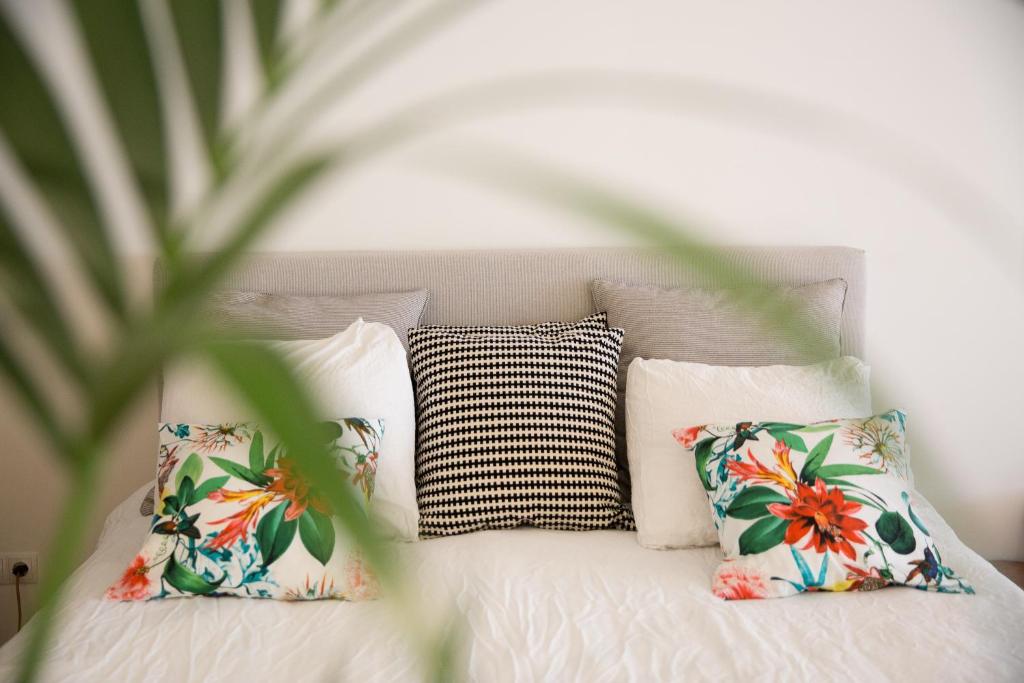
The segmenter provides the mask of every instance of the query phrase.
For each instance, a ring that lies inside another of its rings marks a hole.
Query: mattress
[[[977,595],[944,595],[897,587],[869,593],[807,594],[780,600],[725,602],[710,594],[709,578],[722,553],[717,548],[659,551],[640,548],[633,533],[618,531],[563,532],[522,529],[477,533],[398,546],[395,554],[426,617],[415,617],[386,600],[364,603],[323,602],[294,603],[226,598],[176,599],[145,603],[105,602],[102,592],[136,554],[149,523],[136,514],[145,486],[110,514],[95,552],[73,575],[59,617],[60,631],[48,652],[43,680],[68,681],[422,680],[421,663],[410,643],[428,627],[423,621],[454,613],[459,619],[457,665],[471,681],[765,680],[1024,681],[1024,593],[963,544],[928,504],[920,511],[949,563],[975,584]],[[12,679],[26,638],[24,632],[0,649],[0,680]]]

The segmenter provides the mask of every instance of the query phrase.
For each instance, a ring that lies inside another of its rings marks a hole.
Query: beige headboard
[[[324,296],[427,288],[431,294],[423,319],[423,324],[518,324],[577,319],[594,312],[589,283],[596,277],[663,286],[714,286],[708,269],[690,269],[667,255],[648,249],[597,248],[593,249],[427,251],[353,251],[326,253],[255,254],[225,280],[225,289]],[[841,277],[848,285],[841,325],[841,352],[864,358],[865,256],[862,250],[843,247],[723,247],[722,255],[760,282],[780,284],[803,284]],[[158,286],[162,279],[159,262],[155,271]]]

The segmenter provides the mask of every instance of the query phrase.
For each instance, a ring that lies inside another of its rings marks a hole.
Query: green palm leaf
[[[282,4],[281,0],[250,0],[254,26],[262,64],[268,81],[272,86],[277,77],[276,72],[276,65],[280,59],[281,54],[278,42],[278,28],[281,18]]]
[[[27,54],[21,37],[8,21],[6,13],[17,10],[0,8],[0,104],[0,130],[28,176],[65,232],[68,244],[104,301],[116,313],[123,315],[126,307],[120,266],[101,216],[95,196],[95,186],[88,177],[75,140],[68,134],[62,114],[40,70]]]
[[[207,0],[174,0],[167,4],[173,19],[174,31],[187,74],[193,100],[207,148],[213,160],[217,146],[221,114],[224,31],[221,3]],[[214,161],[215,168],[219,165]]]
[[[166,224],[168,201],[167,157],[162,132],[161,110],[153,63],[151,59],[139,6],[137,2],[111,2],[99,3],[92,0],[75,0],[73,7],[98,81],[125,150],[132,170],[148,207],[153,225],[160,228]]]

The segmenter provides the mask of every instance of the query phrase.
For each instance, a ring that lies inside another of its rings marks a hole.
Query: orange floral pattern
[[[894,584],[947,593],[974,593],[973,588],[945,564],[922,520],[916,513],[905,470],[905,415],[898,410],[871,417],[806,424],[743,421],[730,425],[702,425],[672,430],[673,438],[693,454],[699,478],[706,492],[726,558],[712,578],[712,593],[727,600],[778,597],[804,592],[873,590]]]
[[[852,543],[863,544],[867,542],[859,532],[867,528],[867,523],[855,516],[863,506],[858,503],[846,501],[841,490],[837,487],[827,490],[825,482],[818,477],[813,488],[798,482],[796,494],[790,492],[791,502],[787,505],[776,503],[767,506],[768,511],[780,518],[790,520],[783,542],[791,545],[797,543],[810,533],[810,537],[803,549],[814,548],[819,554],[827,550],[841,553],[853,561],[857,557]]]
[[[329,500],[280,444],[265,449],[263,433],[252,424],[199,425],[161,424],[159,473],[162,484],[149,535],[142,550],[105,594],[111,600],[142,600],[180,596],[229,594],[263,598],[364,600],[376,597],[380,589],[369,567],[339,536]],[[370,505],[384,424],[357,417],[322,424],[328,454],[338,466],[338,481],[347,484],[357,505]],[[288,563],[277,562],[288,554]]]
[[[685,448],[692,448],[704,426],[702,425],[686,428],[673,430],[672,434],[676,441]]]
[[[146,558],[140,553],[131,563],[118,582],[107,589],[106,598],[114,600],[143,600],[149,597],[152,581],[149,576],[150,567],[146,564]]]
[[[254,529],[263,508],[274,500],[274,495],[259,489],[243,491],[231,491],[223,489],[218,489],[208,494],[208,499],[217,502],[230,502],[249,501],[243,509],[225,518],[209,522],[211,526],[225,524],[224,528],[215,536],[207,541],[206,547],[212,550],[221,549],[232,545],[239,541],[245,541],[250,530]]]
[[[738,567],[733,562],[724,562],[715,573],[713,580],[712,591],[715,595],[726,600],[755,599],[762,599],[768,596],[768,581],[759,573]]]
[[[750,463],[737,460],[729,460],[726,464],[730,471],[743,480],[757,481],[777,484],[788,490],[793,491],[797,489],[797,476],[790,461],[790,447],[777,440],[772,448],[777,467],[773,468],[767,467],[760,462],[748,447],[747,452]]]
[[[285,520],[299,519],[310,504],[320,513],[330,515],[330,509],[326,500],[312,488],[307,480],[299,471],[294,461],[285,455],[278,459],[278,467],[265,470],[265,474],[274,479],[265,490],[275,493],[279,498],[291,502],[285,512]]]

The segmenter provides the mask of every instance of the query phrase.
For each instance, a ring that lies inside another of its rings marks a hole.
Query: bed
[[[640,547],[629,531],[560,532],[524,529],[489,531],[396,546],[396,560],[429,615],[459,614],[458,664],[472,681],[582,680],[885,680],[1024,681],[1024,593],[961,542],[922,497],[921,515],[952,565],[976,587],[976,595],[943,595],[896,587],[868,593],[808,594],[781,600],[725,602],[710,594],[709,578],[722,553],[715,547],[660,552]],[[408,635],[426,628],[385,601],[292,603],[228,598],[116,603],[103,600],[103,591],[131,560],[150,523],[137,511],[147,483],[110,513],[94,553],[74,574],[59,614],[60,631],[46,655],[45,681],[419,680],[423,674]],[[232,277],[228,287],[302,294],[338,294],[426,287],[432,292],[424,323],[482,324],[577,318],[590,312],[588,280],[599,275],[662,284],[700,284],[709,274],[686,270],[652,251],[586,250],[531,252],[388,253],[257,257]],[[840,277],[848,282],[842,341],[844,353],[863,357],[864,255],[855,249],[829,248],[729,249],[728,256],[768,282],[802,283]],[[26,638],[22,633],[0,649],[0,680],[12,679]]]
[[[399,546],[398,558],[413,586],[440,606],[452,602],[464,616],[463,643],[470,681],[762,680],[1019,681],[1024,673],[1024,593],[956,538],[928,505],[921,513],[951,563],[974,582],[977,595],[942,595],[895,587],[869,593],[811,594],[780,600],[725,602],[709,593],[709,577],[721,554],[717,548],[654,552],[640,547],[631,533],[621,531],[557,532],[528,529],[484,532]],[[292,603],[238,599],[184,599],[142,603],[104,602],[102,592],[132,558],[150,523],[136,512],[145,486],[111,513],[95,552],[71,578],[70,599],[60,610],[61,632],[47,656],[46,681],[418,680],[421,674],[403,628],[418,628],[393,615],[384,603]],[[24,637],[19,635],[0,651],[0,680],[12,678]]]

